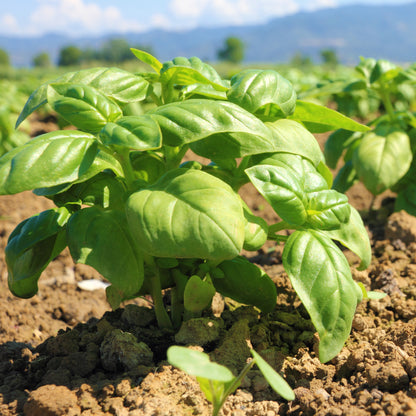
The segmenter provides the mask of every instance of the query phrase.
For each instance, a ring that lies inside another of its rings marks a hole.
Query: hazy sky
[[[10,1],[2,0],[0,6],[0,35],[38,35],[48,32],[57,32],[76,36],[133,31],[139,32],[155,28],[182,30],[201,26],[236,25],[265,22],[274,17],[321,8],[336,7],[351,4],[395,4],[409,3],[413,0],[148,0],[144,1],[136,0],[15,0]]]

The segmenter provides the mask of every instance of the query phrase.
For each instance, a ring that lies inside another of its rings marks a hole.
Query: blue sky
[[[18,36],[39,35],[48,32],[55,32],[72,35],[76,37],[86,35],[100,35],[106,33],[122,33],[128,31],[140,32],[155,28],[161,28],[173,30],[184,30],[200,26],[237,25],[262,23],[274,17],[282,16],[302,11],[315,10],[320,8],[337,7],[350,4],[394,4],[409,3],[413,0],[148,0],[144,1],[136,0],[14,0],[0,3],[0,35]]]

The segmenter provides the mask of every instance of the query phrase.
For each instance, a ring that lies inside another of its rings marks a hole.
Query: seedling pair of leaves
[[[177,367],[188,374],[196,377],[202,391],[209,402],[213,404],[212,416],[218,415],[228,396],[234,392],[240,385],[242,381],[250,369],[256,364],[263,375],[273,389],[282,397],[287,400],[294,400],[295,396],[293,391],[284,379],[255,351],[251,348],[251,353],[253,358],[245,367],[238,376],[234,376],[230,370],[226,367],[217,363],[210,361],[208,354],[184,347],[176,346],[171,346],[167,352],[167,356],[169,363]]]
[[[362,259],[361,268],[368,267],[371,253],[367,234],[358,213],[349,205],[345,196],[331,189],[332,179],[319,146],[311,133],[342,128],[362,132],[368,128],[330,109],[297,99],[292,85],[274,70],[244,70],[229,80],[221,79],[213,67],[196,58],[178,58],[163,64],[145,52],[133,50],[136,56],[151,67],[154,72],[134,74],[117,68],[92,68],[66,74],[34,91],[24,107],[17,124],[46,103],[77,130],[61,130],[39,136],[9,152],[0,159],[0,194],[13,194],[28,190],[52,200],[57,206],[20,223],[10,236],[6,250],[10,290],[19,297],[31,297],[38,291],[38,279],[51,260],[67,246],[75,262],[92,266],[111,283],[106,292],[113,309],[126,300],[151,294],[159,326],[177,329],[183,320],[200,314],[208,307],[215,291],[240,303],[256,306],[264,313],[272,311],[276,303],[276,287],[265,272],[240,255],[242,249],[256,251],[269,239],[285,243],[283,262],[295,289],[308,311],[320,335],[320,360],[327,361],[338,353],[349,334],[356,305],[362,299],[362,291],[352,279],[348,262],[334,240],[355,252]],[[238,193],[239,187],[250,181],[270,204],[282,220],[270,226],[261,218],[253,214]],[[183,158],[190,151],[210,161],[206,164]],[[162,290],[171,288],[171,305],[163,304]]]
[[[389,189],[398,193],[395,205],[397,211],[404,209],[412,215],[416,215],[416,163],[415,159],[416,145],[416,117],[411,108],[411,101],[407,101],[407,107],[395,103],[395,96],[399,90],[406,91],[410,88],[414,95],[416,80],[416,73],[413,67],[404,70],[397,66],[385,60],[363,59],[361,63],[357,68],[362,75],[362,79],[349,84],[345,87],[366,92],[370,95],[376,95],[385,108],[383,114],[369,122],[372,131],[364,133],[341,130],[335,131],[329,138],[326,143],[324,152],[328,166],[335,169],[339,161],[343,156],[343,165],[334,181],[334,189],[344,193],[357,181],[361,181],[373,195],[378,195]]]

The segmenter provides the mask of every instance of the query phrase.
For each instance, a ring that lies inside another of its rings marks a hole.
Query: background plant
[[[179,328],[183,319],[199,315],[209,306],[214,293],[218,292],[239,302],[255,306],[265,313],[272,311],[276,303],[276,288],[265,272],[240,255],[241,249],[258,250],[267,239],[284,243],[283,264],[297,293],[308,311],[320,337],[319,357],[324,363],[336,355],[348,337],[356,305],[366,293],[352,280],[349,264],[334,239],[353,251],[362,259],[361,268],[368,267],[371,253],[368,237],[359,215],[349,204],[346,196],[331,189],[332,177],[312,132],[321,132],[340,128],[361,131],[369,129],[330,109],[297,99],[292,85],[277,72],[270,70],[243,70],[229,80],[222,79],[213,68],[197,58],[177,58],[163,64],[147,52],[132,50],[137,57],[152,68],[153,72],[136,74],[116,68],[93,68],[69,73],[42,85],[32,93],[17,121],[17,125],[46,103],[77,130],[61,130],[39,136],[9,152],[0,159],[0,194],[12,194],[28,190],[52,200],[57,206],[25,220],[10,235],[6,251],[10,290],[17,296],[30,297],[36,293],[38,279],[51,260],[67,246],[75,262],[91,265],[108,280],[107,297],[113,309],[125,300],[150,293],[159,325],[168,328]],[[254,215],[237,193],[241,186],[250,181],[271,205],[282,220],[269,226],[262,218]],[[171,305],[163,304],[162,289],[171,289]],[[190,151],[204,159],[183,159]]]
[[[416,216],[416,164],[414,157],[416,150],[416,120],[414,111],[416,74],[413,66],[403,69],[385,60],[363,59],[361,63],[357,68],[362,75],[361,79],[350,82],[343,88],[363,93],[370,97],[376,97],[382,106],[381,114],[374,118],[368,123],[373,131],[362,133],[353,133],[342,130],[338,130],[331,135],[325,145],[325,156],[329,166],[335,169],[342,155],[344,164],[334,181],[334,189],[344,192],[358,180],[362,181],[368,190],[375,196],[389,189],[398,193],[395,205],[396,210],[403,209]]]

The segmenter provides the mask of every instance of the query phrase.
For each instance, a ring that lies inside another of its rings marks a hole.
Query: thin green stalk
[[[268,234],[268,240],[278,241],[282,241],[283,242],[287,240],[289,236],[281,235],[276,234],[280,231],[288,229],[297,229],[297,227],[290,224],[284,221],[280,221],[279,223],[273,224],[269,227]]]
[[[160,275],[160,271],[155,262],[153,258],[149,256],[146,260],[147,264],[148,264],[152,267],[153,271],[151,279],[151,295],[153,300],[156,317],[159,327],[162,328],[173,329],[172,323],[166,310],[164,305],[161,284]]]
[[[180,147],[176,147],[166,146],[164,150],[165,150],[164,155],[165,161],[166,171],[168,171],[172,169],[178,168],[185,154],[188,150],[188,146],[184,145]]]
[[[122,167],[123,171],[124,177],[126,181],[128,189],[130,189],[135,180],[134,170],[133,169],[130,160],[130,151],[127,149],[119,150],[115,155]]]
[[[235,378],[233,380],[226,390],[225,390],[221,399],[218,403],[214,404],[214,406],[212,416],[218,416],[219,412],[224,404],[228,396],[234,392],[241,384],[242,381],[248,372],[253,366],[255,363],[255,359],[253,359],[248,363],[247,363],[239,375]]]

